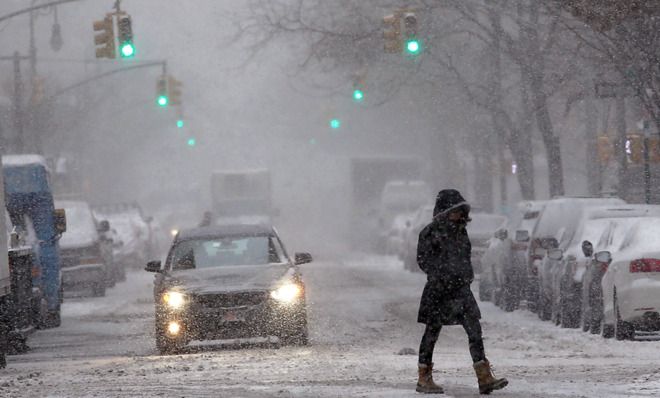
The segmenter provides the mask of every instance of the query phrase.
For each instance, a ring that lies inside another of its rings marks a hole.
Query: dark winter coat
[[[465,226],[450,222],[447,218],[448,213],[452,210],[460,208],[464,211],[467,219],[470,207],[457,190],[443,190],[438,195],[435,208],[433,221],[420,232],[417,251],[417,261],[419,266],[427,275],[427,281],[422,296],[418,316],[418,322],[433,325],[453,325],[462,324],[465,317],[481,318],[477,303],[470,289],[470,285],[474,278],[474,273],[471,262],[471,244]]]

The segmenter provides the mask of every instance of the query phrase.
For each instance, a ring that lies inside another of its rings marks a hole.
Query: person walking
[[[486,394],[505,387],[508,383],[507,379],[494,377],[488,360],[485,355],[480,319],[481,314],[473,294],[470,289],[474,276],[471,260],[471,245],[466,229],[469,220],[470,206],[457,190],[447,189],[438,193],[431,223],[420,232],[417,251],[417,262],[422,271],[427,274],[427,281],[422,294],[418,316],[418,322],[427,325],[420,344],[419,355],[417,391],[422,393],[443,394],[443,388],[434,382],[432,375],[433,365],[433,351],[443,325],[462,325],[468,336],[469,348],[478,382],[480,394]]]

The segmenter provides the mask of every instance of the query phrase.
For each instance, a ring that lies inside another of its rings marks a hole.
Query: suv
[[[530,283],[537,283],[538,289],[536,310],[541,320],[550,320],[552,316],[552,306],[554,301],[553,292],[553,279],[556,271],[559,267],[561,256],[548,256],[548,250],[558,248],[564,250],[568,248],[587,208],[598,206],[610,206],[625,205],[624,200],[617,198],[582,198],[563,197],[549,200],[546,204],[538,223],[534,229],[528,251],[530,253],[528,265],[528,275],[530,275]]]
[[[91,288],[93,296],[105,296],[106,287],[113,285],[115,273],[111,267],[113,263],[111,257],[111,248],[108,240],[103,238],[101,234],[108,232],[109,226],[108,221],[98,223],[94,217],[90,207],[85,201],[59,201],[56,205],[66,210],[68,231],[60,239],[62,266],[62,282],[65,289],[80,288]]]

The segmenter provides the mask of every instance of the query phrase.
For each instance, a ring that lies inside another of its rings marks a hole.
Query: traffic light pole
[[[32,12],[40,9],[67,3],[82,1],[84,0],[55,0],[50,2],[38,5],[33,5],[30,7],[4,15],[5,16],[0,16],[0,22],[13,18],[13,17]]]
[[[83,80],[67,87],[61,89],[57,91],[48,98],[51,99],[70,91],[93,82],[100,80],[113,75],[137,69],[148,68],[156,66],[162,67],[163,74],[167,73],[166,72],[167,66],[167,61],[152,61],[130,66],[124,67],[99,74]]]

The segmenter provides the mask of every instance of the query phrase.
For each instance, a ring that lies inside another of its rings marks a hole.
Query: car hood
[[[168,285],[176,287],[187,293],[198,294],[204,294],[223,293],[237,291],[260,290],[269,289],[282,280],[293,275],[293,269],[291,264],[274,264],[253,266],[249,265],[235,266],[227,266],[211,268],[186,270],[172,272]]]

